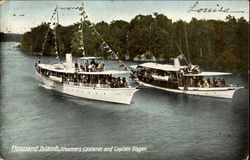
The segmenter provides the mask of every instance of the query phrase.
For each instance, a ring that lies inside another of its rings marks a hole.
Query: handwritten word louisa
[[[198,6],[199,2],[197,1],[196,1],[193,6],[192,6],[188,12],[192,12],[203,13],[213,13],[217,12],[232,13],[245,13],[245,11],[231,11],[230,8],[225,8],[221,6],[218,4],[217,5],[218,8],[199,8]]]

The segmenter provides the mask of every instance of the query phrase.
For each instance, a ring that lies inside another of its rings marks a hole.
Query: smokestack
[[[180,63],[179,58],[174,58],[174,64],[175,68],[180,68]]]
[[[71,53],[67,53],[66,56],[66,69],[68,70],[72,70],[72,54]]]

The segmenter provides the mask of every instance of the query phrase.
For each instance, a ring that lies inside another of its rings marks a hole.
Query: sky
[[[94,23],[104,21],[109,23],[114,20],[124,20],[128,22],[138,14],[147,15],[157,12],[165,15],[173,21],[183,20],[189,22],[194,17],[198,19],[207,19],[224,20],[229,14],[237,18],[242,17],[249,21],[249,1],[245,0],[209,1],[199,0],[201,1],[169,1],[165,0],[157,1],[127,1],[123,0],[115,1],[116,0],[97,1],[85,0],[84,3],[85,11],[87,12],[89,20]],[[20,33],[24,33],[44,22],[49,22],[56,6],[61,7],[80,7],[83,1],[41,1],[14,0],[10,1],[6,1],[0,2],[0,32]],[[61,25],[70,25],[79,22],[80,18],[78,10],[59,10],[59,20]],[[229,8],[229,12],[234,11],[242,11],[240,12],[228,13],[220,12],[210,13],[206,12],[206,13],[194,11],[188,12],[195,3],[198,3],[194,9],[195,10],[202,8],[209,8],[218,10],[222,7],[224,9]]]

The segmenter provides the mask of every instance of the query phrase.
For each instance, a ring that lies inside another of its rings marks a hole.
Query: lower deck
[[[192,95],[205,96],[215,97],[219,98],[223,98],[232,99],[235,91],[238,89],[243,88],[241,87],[220,87],[208,88],[190,87],[185,88],[183,87],[172,88],[168,87],[164,87],[157,85],[154,84],[156,83],[148,83],[138,80],[139,83],[147,87],[150,87],[159,89],[175,93],[179,93]]]
[[[51,80],[51,79],[42,75],[38,73],[37,72],[37,76],[39,80],[40,81],[48,88],[52,89],[59,92],[78,97],[95,100],[104,101],[109,102],[126,104],[130,104],[133,96],[136,91],[138,91],[138,89],[132,87],[130,88],[106,88],[95,86],[96,87],[90,86],[76,85],[73,83],[63,83]]]

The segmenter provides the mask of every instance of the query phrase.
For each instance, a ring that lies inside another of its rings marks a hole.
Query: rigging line
[[[187,36],[187,32],[186,23],[185,24],[185,28],[184,26],[185,32],[185,38],[187,50],[188,58],[188,62],[191,63],[190,58],[189,49]]]
[[[103,38],[99,33],[94,26],[93,26],[95,30],[98,34],[97,34],[102,41],[107,45],[112,52],[118,59],[120,63],[121,63],[126,67],[130,74],[131,74],[135,77],[138,78],[137,75],[134,74],[125,63],[121,62],[123,61],[119,59],[118,55],[114,52],[113,51],[107,44],[104,40]],[[142,84],[138,85],[139,86]]]
[[[175,43],[180,52],[188,66],[188,62],[185,56],[181,50],[178,44],[176,43]]]
[[[104,43],[105,43],[107,47],[111,50],[112,54],[116,56],[117,57],[119,61],[117,62],[121,63],[126,67],[130,74],[131,74],[135,77],[138,78],[137,75],[134,74],[125,63],[122,62],[122,60],[120,60],[118,56],[109,46],[105,41],[98,31],[97,30],[93,24],[90,24],[92,25],[88,27],[93,27],[94,29],[94,33],[98,35],[98,36],[103,42]],[[83,10],[84,11],[86,16],[87,16],[86,12]]]
[[[47,40],[48,34],[50,30],[50,25],[48,28],[48,29],[46,33],[45,39],[42,46],[41,56],[43,56],[43,55],[45,48],[45,44]],[[55,12],[56,8],[53,13],[49,23],[51,23],[49,25],[53,22],[52,21],[55,14]]]

